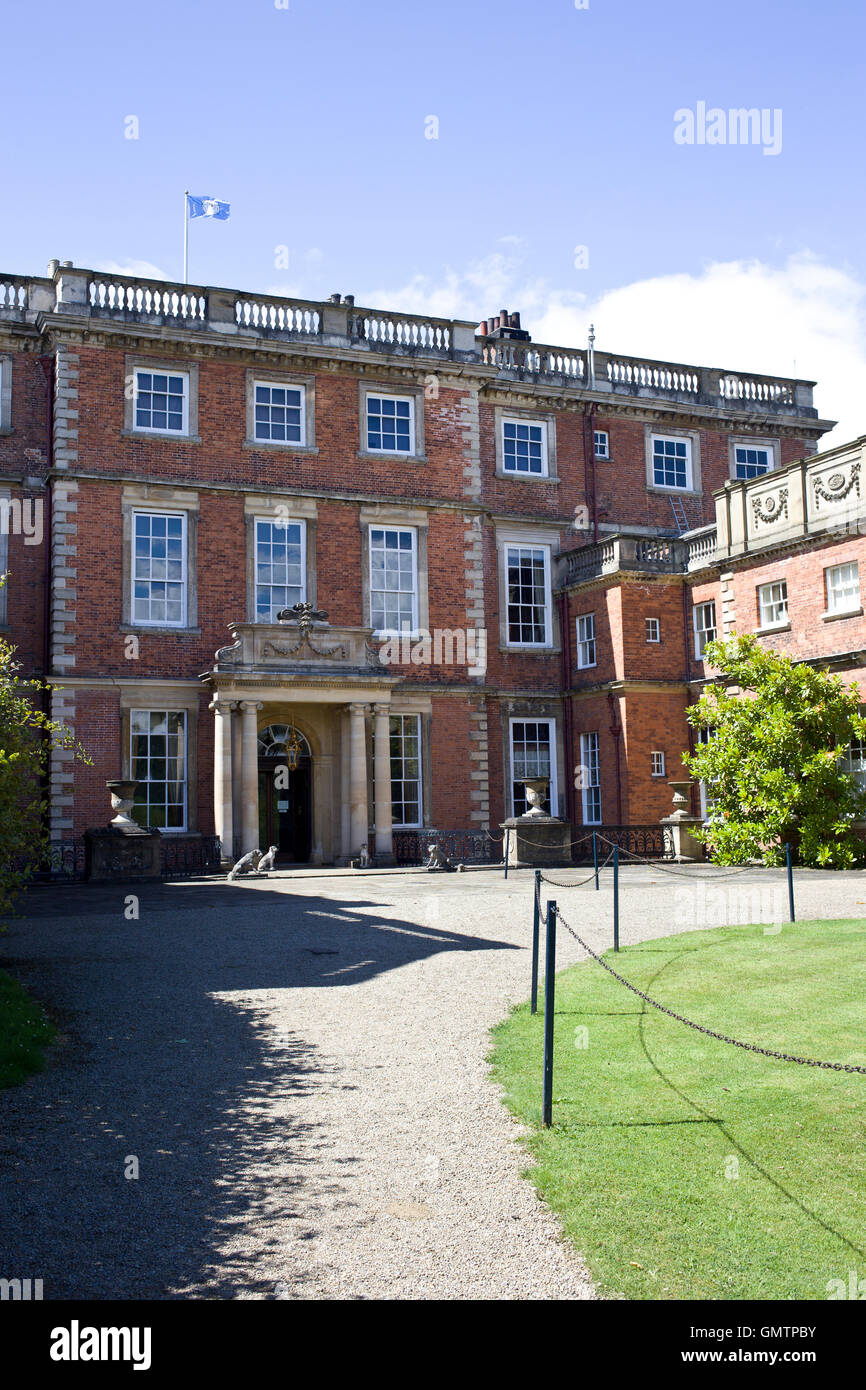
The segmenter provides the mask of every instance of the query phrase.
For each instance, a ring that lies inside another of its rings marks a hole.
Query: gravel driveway
[[[488,1028],[528,994],[531,877],[483,870],[459,875],[369,874],[300,875],[229,885],[222,882],[32,891],[26,920],[16,920],[0,943],[0,959],[48,1005],[62,1033],[47,1072],[0,1094],[0,1276],[43,1278],[45,1298],[578,1299],[594,1297],[588,1277],[520,1172],[527,1159],[513,1140],[518,1132],[487,1076]],[[673,920],[672,887],[707,916],[707,889],[638,869],[623,871],[622,938],[626,942],[704,923]],[[856,915],[866,899],[865,875],[803,875],[797,886],[799,915]],[[562,910],[596,944],[610,944],[610,892],[555,890]],[[583,954],[563,932],[557,964],[566,966]],[[126,921],[122,903],[130,890],[140,895],[140,918]],[[773,887],[773,906],[788,901]]]

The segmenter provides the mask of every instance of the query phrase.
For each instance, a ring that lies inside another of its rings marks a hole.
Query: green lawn
[[[54,1030],[39,1005],[6,973],[0,970],[0,1088],[19,1083],[31,1073],[44,1068],[44,1050],[54,1037]]]
[[[494,1030],[493,1071],[513,1112],[533,1128],[525,1142],[535,1162],[527,1172],[586,1261],[603,1296],[636,1299],[826,1299],[828,1280],[866,1279],[866,1077],[773,1061],[705,1037],[651,1008],[591,961],[557,975],[553,1130],[541,1130],[542,1000],[534,1018],[525,1004]],[[625,978],[685,1016],[745,1041],[812,1058],[866,1065],[866,920],[786,924],[776,936],[759,926],[722,928],[651,941],[606,956]]]

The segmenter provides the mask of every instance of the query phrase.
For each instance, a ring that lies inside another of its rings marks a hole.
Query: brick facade
[[[510,314],[483,325],[357,310],[348,299],[313,305],[113,278],[53,262],[47,278],[0,277],[0,371],[12,388],[0,425],[0,484],[10,499],[33,498],[44,509],[45,529],[38,545],[9,529],[7,630],[27,670],[58,685],[53,704],[94,758],[90,768],[58,755],[51,772],[51,834],[68,839],[107,821],[106,779],[130,773],[131,711],[182,712],[186,731],[185,831],[212,834],[231,819],[236,850],[254,822],[239,785],[244,722],[298,726],[312,757],[312,858],[340,860],[363,817],[374,835],[385,804],[373,771],[376,718],[421,720],[420,822],[427,827],[493,829],[512,808],[511,724],[549,727],[558,794],[554,811],[580,822],[583,802],[575,783],[581,733],[598,732],[602,822],[641,823],[665,815],[689,736],[684,710],[705,672],[694,658],[691,604],[706,595],[721,604],[721,571],[594,563],[591,557],[623,536],[683,546],[679,533],[715,522],[718,491],[730,486],[733,439],[766,445],[778,468],[809,457],[828,426],[811,406],[811,384],[534,346]],[[281,514],[304,524],[306,598],[328,614],[301,666],[286,666],[291,623],[273,634],[266,660],[240,660],[255,645],[254,518]],[[379,525],[413,534],[419,633],[485,634],[484,655],[445,662],[400,648],[376,664],[383,638],[371,634],[370,534]],[[827,541],[782,557],[736,559],[728,605],[744,623],[763,573],[786,573],[792,598],[792,630],[772,639],[802,657],[830,655],[859,638],[861,618],[821,623],[813,583],[824,550],[859,556],[861,539]],[[187,574],[183,623],[142,623],[132,608],[132,519],[135,511],[183,517]],[[255,381],[304,387],[307,437],[298,447],[251,438],[249,401]],[[522,548],[536,576],[545,554],[547,636],[533,646],[514,642],[504,565]],[[186,382],[187,431],[162,434],[137,427],[135,371],[175,374]],[[364,402],[370,393],[413,402],[416,450],[409,456],[370,452]],[[649,451],[652,434],[688,440],[691,485],[679,493],[654,485]],[[545,467],[539,475],[507,472],[504,423],[543,430]],[[589,611],[595,615],[596,665],[577,668],[575,619]],[[373,647],[366,665],[332,669],[320,654],[334,632],[345,651]],[[365,720],[367,802],[349,741],[353,707]],[[226,706],[226,780],[215,761],[214,700]],[[593,430],[608,432],[608,458],[595,458]],[[665,775],[652,776],[651,752],[665,752]],[[658,619],[661,641],[647,642],[646,618]],[[589,557],[586,575],[574,569],[574,552]]]

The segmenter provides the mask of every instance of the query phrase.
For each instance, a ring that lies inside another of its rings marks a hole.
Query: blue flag
[[[187,193],[187,210],[189,218],[202,217],[209,217],[218,220],[227,220],[230,214],[230,204],[208,197],[197,197]]]

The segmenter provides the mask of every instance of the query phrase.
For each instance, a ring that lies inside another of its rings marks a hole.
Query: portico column
[[[375,772],[374,789],[375,846],[377,864],[393,864],[391,779],[390,756],[390,707],[385,704],[374,704],[374,766]]]
[[[258,796],[258,754],[257,713],[263,707],[259,701],[241,701],[240,706],[242,714],[242,838],[240,848],[241,855],[259,847]]]
[[[348,860],[352,853],[350,807],[350,718],[348,709],[340,711],[340,740],[341,744],[340,793],[341,820],[340,824],[341,856]]]
[[[352,702],[349,706],[350,720],[350,762],[349,795],[351,852],[356,855],[360,848],[367,844],[368,822],[366,754],[366,727],[365,723],[366,705]]]
[[[221,841],[221,860],[230,862],[233,858],[233,798],[232,775],[232,739],[231,734],[232,714],[237,702],[216,699],[208,706],[214,712],[214,810],[215,832]]]

